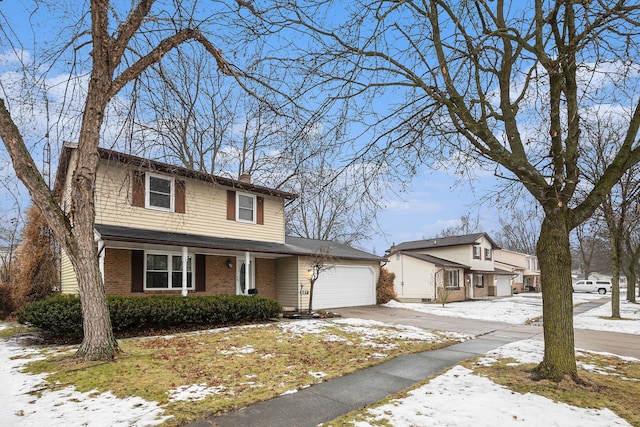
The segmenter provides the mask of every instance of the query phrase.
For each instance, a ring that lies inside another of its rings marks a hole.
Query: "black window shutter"
[[[196,263],[195,268],[196,279],[195,290],[197,292],[206,292],[206,255],[202,254],[195,254],[195,261]]]
[[[144,250],[131,250],[131,293],[137,293],[144,292]]]

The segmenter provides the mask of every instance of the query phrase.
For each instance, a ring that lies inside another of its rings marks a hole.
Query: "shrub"
[[[27,220],[22,231],[22,243],[16,250],[17,271],[13,296],[14,310],[27,303],[43,299],[51,294],[59,282],[58,273],[58,262],[51,233],[39,209],[35,206],[31,206],[27,212]]]
[[[107,297],[112,327],[115,332],[134,332],[155,329],[204,325],[215,327],[226,324],[265,320],[278,317],[283,308],[277,301],[266,298],[257,297],[219,295],[217,296],[190,296],[186,297],[176,296],[125,297],[111,296]],[[82,336],[82,318],[79,297],[57,295],[52,297],[25,305],[18,312],[18,321],[36,326],[54,337],[69,338],[77,338]]]
[[[7,283],[0,283],[0,319],[3,319],[7,316],[14,311],[13,290],[12,286]]]
[[[35,326],[45,331],[55,337],[75,337],[82,336],[82,315],[79,297],[68,295],[56,295],[42,300],[32,302],[22,306],[17,313],[18,322]]]
[[[394,289],[394,284],[395,274],[391,272],[384,268],[380,268],[380,274],[376,289],[376,300],[377,304],[384,304],[392,300],[398,300],[397,296]]]

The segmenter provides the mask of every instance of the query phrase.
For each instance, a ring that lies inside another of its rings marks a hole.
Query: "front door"
[[[236,276],[236,293],[239,295],[249,295],[249,289],[255,288],[255,266],[254,268],[255,261],[253,257],[239,256],[236,263],[237,267]]]

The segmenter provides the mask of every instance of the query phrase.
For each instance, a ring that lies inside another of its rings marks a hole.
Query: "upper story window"
[[[485,260],[491,260],[492,258],[492,249],[490,248],[486,248],[484,249],[485,255],[484,253]]]
[[[481,259],[481,247],[478,245],[474,245],[473,248],[473,258],[476,259]]]
[[[249,193],[239,192],[232,190],[227,190],[227,220],[247,223],[252,224],[264,224],[264,198],[260,196],[254,195]]]
[[[148,173],[146,175],[146,182],[145,207],[152,209],[155,209],[169,211],[174,211],[174,178]]]
[[[256,196],[248,194],[240,193],[236,193],[237,197],[237,201],[236,206],[237,210],[236,217],[238,221],[252,223],[256,223]]]

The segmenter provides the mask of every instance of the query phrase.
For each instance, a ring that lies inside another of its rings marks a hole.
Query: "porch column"
[[[97,241],[98,259],[99,263],[99,267],[104,287],[105,275],[104,269],[105,251],[105,245],[104,241],[101,239]]]
[[[182,263],[182,291],[181,293],[184,298],[188,295],[187,283],[188,275],[187,267],[188,269],[188,248],[186,247],[182,247],[182,255],[181,259]]]
[[[247,295],[249,289],[254,287],[250,280],[251,276],[251,267],[250,263],[251,261],[250,256],[250,252],[246,251],[248,252],[245,252],[245,272],[244,270],[245,278],[245,292]]]
[[[471,271],[469,275],[470,281],[469,279],[470,286],[469,295],[470,299],[473,299],[474,297],[474,289],[475,285],[474,280],[474,275]]]

